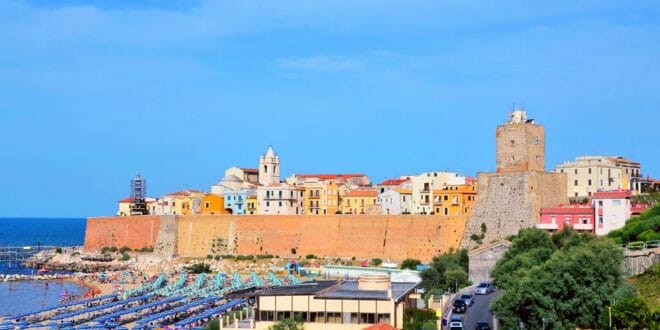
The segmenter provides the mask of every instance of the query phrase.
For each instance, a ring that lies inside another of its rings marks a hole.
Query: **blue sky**
[[[642,162],[644,175],[660,176],[658,124],[660,120],[660,2],[654,1],[516,1],[309,1],[78,1],[0,1],[0,216],[86,216],[114,214],[117,199],[127,196],[129,181],[138,171],[148,179],[150,196],[187,188],[207,189],[232,165],[255,166],[259,155],[271,144],[281,156],[283,174],[310,172],[364,172],[376,180],[432,170],[454,170],[469,175],[494,169],[494,126],[503,122],[513,102],[524,104],[528,114],[546,127],[547,168],[583,154],[621,155]]]

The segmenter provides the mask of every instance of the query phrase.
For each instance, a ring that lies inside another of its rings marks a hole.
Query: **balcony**
[[[595,226],[591,223],[587,223],[585,224],[573,224],[572,228],[575,230],[584,230],[593,231],[594,227]]]
[[[556,230],[558,229],[558,225],[555,223],[540,223],[535,225],[537,229],[548,230]]]

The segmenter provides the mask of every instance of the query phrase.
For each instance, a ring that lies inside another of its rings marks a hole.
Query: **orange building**
[[[217,194],[209,193],[201,199],[201,214],[229,214],[232,212],[227,211],[224,206],[224,196]]]
[[[377,202],[378,198],[378,191],[369,189],[358,189],[346,192],[342,202],[342,210],[343,214],[380,214],[380,209]]]
[[[433,190],[434,199],[433,202],[433,206],[434,214],[441,215],[469,215],[475,202],[477,193],[477,186],[475,182],[471,184],[461,185],[450,185],[443,188],[444,189]]]

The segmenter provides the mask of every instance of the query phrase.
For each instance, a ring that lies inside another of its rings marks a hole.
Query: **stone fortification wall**
[[[127,246],[132,249],[140,249],[146,247],[153,247],[158,235],[160,227],[160,216],[128,216],[126,217],[106,217],[88,218],[86,224],[84,247],[85,251],[93,251],[105,246],[112,247],[112,246],[119,247]]]
[[[478,184],[479,188],[476,199],[476,203],[468,220],[461,244],[462,247],[474,247],[479,244],[470,238],[473,234],[480,236],[482,232],[482,224],[486,224],[486,231],[481,241],[485,244],[500,239],[504,239],[508,236],[517,234],[520,229],[534,227],[539,220],[541,207],[548,207],[568,202],[566,195],[566,177],[564,173],[552,173],[532,171],[528,172],[490,173],[478,173]]]
[[[290,257],[294,248],[297,255],[314,254],[320,256],[393,259],[401,260],[409,257],[429,261],[436,255],[458,247],[467,220],[465,216],[436,216],[410,215],[388,216],[353,215],[309,216],[279,216],[189,215],[189,216],[164,217],[158,221],[145,217],[147,223],[159,224],[152,241],[157,251],[165,255],[176,255],[184,257],[205,257],[209,254],[270,254]],[[129,217],[89,218],[85,246],[87,251],[110,245],[116,246],[145,244],[148,238],[142,238],[136,243],[137,238],[126,230],[113,232],[113,240],[101,241],[97,237],[106,237],[98,232],[114,226],[123,228],[132,226],[145,227]]]

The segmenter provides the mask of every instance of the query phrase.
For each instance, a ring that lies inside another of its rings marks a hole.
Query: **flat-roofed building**
[[[628,160],[622,157],[586,156],[581,156],[570,162],[565,162],[557,166],[554,172],[563,173],[567,174],[567,197],[572,198],[578,198],[591,197],[595,193],[600,191],[623,190],[631,190],[632,194],[637,194],[641,192],[643,180],[640,173],[640,163]]]
[[[357,330],[376,323],[387,323],[398,329],[403,329],[403,317],[404,309],[410,307],[417,307],[414,299],[417,283],[391,283],[388,276],[365,276],[356,281],[326,281],[306,282],[299,285],[277,287],[271,288],[259,293],[257,297],[257,307],[255,311],[256,329],[266,329],[279,320],[285,319],[296,318],[303,320],[307,330],[328,329],[336,329]]]

